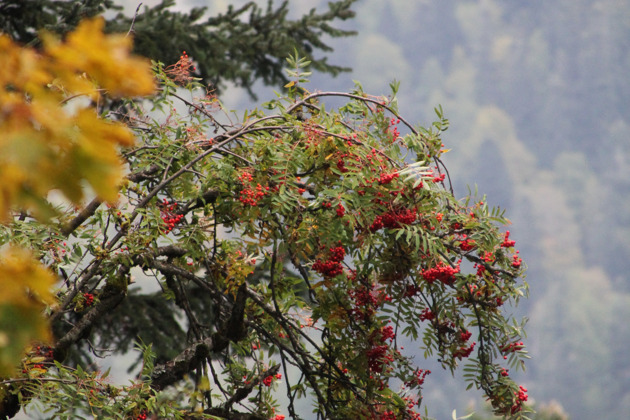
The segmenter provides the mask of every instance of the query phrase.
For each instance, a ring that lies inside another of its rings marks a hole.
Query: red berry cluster
[[[346,158],[351,155],[348,153],[343,153],[338,156],[338,161],[337,159],[336,165],[338,169],[341,173],[345,173],[349,172],[349,170],[346,166],[346,162],[345,158]]]
[[[417,220],[417,213],[416,209],[411,210],[407,209],[397,209],[395,210],[391,210],[381,215],[376,216],[370,228],[370,232],[375,232],[385,227],[393,229],[403,227],[401,226],[411,224]]]
[[[522,410],[522,403],[528,400],[527,390],[524,386],[519,386],[519,390],[515,392],[514,393],[517,399],[516,403],[511,407],[511,413],[513,414]]]
[[[379,176],[378,183],[381,185],[385,185],[391,183],[393,179],[398,178],[399,174],[396,172],[389,174],[384,173]]]
[[[89,307],[93,305],[94,301],[94,295],[90,293],[85,293],[83,294],[84,300],[85,298],[84,305],[85,307]]]
[[[386,133],[390,135],[390,138],[392,142],[396,141],[400,136],[400,132],[396,126],[396,125],[400,124],[401,120],[397,118],[392,118],[389,122],[388,129],[387,127]]]
[[[136,418],[136,420],[146,420],[148,416],[147,412],[146,411],[142,411]]]
[[[193,71],[197,69],[196,68],[193,64],[192,66],[192,61],[189,57],[186,51],[183,51],[179,61],[178,62],[178,66],[183,69],[185,68],[189,68],[193,70]]]
[[[345,214],[345,209],[341,202],[337,205],[336,212],[337,216],[339,217],[343,217]]]
[[[351,312],[359,320],[365,320],[370,318],[375,312],[378,306],[378,302],[375,295],[372,290],[365,287],[361,287],[349,291],[349,296],[355,302]]]
[[[504,240],[501,245],[501,247],[507,248],[514,247],[515,245],[515,241],[513,240],[509,240],[510,232],[508,231],[506,231],[505,235]]]
[[[41,356],[42,356],[48,359],[52,359],[54,354],[53,355],[53,350],[51,347],[47,346],[37,346],[35,351],[36,355]]]
[[[282,374],[278,373],[274,376],[270,375],[264,378],[263,381],[262,381],[265,386],[269,387],[273,383],[274,379],[280,379],[282,378]]]
[[[512,264],[511,262],[512,267],[516,268],[520,268],[521,264],[522,264],[522,260],[518,255],[518,250],[516,254],[512,256]]]
[[[386,294],[383,290],[374,290],[374,283],[368,286],[361,284],[357,288],[349,290],[349,296],[353,301],[353,306],[351,310],[352,315],[358,320],[362,321],[370,319],[375,314],[378,307],[386,301],[391,301],[391,297]]]
[[[517,342],[511,343],[501,348],[501,352],[506,353],[511,353],[522,350],[524,347],[524,345],[522,341],[521,342]]]
[[[380,331],[380,334],[383,341],[388,340],[393,340],[395,337],[395,333],[393,327],[388,325],[389,326],[382,327]]]
[[[458,358],[460,360],[463,358],[465,358],[469,357],[472,352],[473,351],[476,344],[474,341],[470,346],[466,347],[461,347],[456,350],[452,353],[454,358]]]
[[[243,172],[238,178],[244,185],[243,189],[240,192],[239,199],[244,205],[253,207],[257,206],[264,197],[269,194],[270,189],[268,186],[263,188],[259,182],[256,186],[253,186],[253,176],[248,172]]]
[[[393,340],[395,337],[395,333],[392,326],[386,326],[373,332],[369,338],[369,342],[372,347],[367,353],[368,357],[368,363],[372,371],[381,372],[380,365],[387,361],[394,360],[390,357],[383,358],[383,355],[387,352],[388,348],[386,344],[386,340]],[[379,369],[373,369],[374,366],[379,366]]]
[[[253,207],[257,206],[261,199],[268,194],[268,186],[267,190],[263,190],[263,188],[259,183],[255,188],[247,187],[241,190],[239,199],[243,204],[248,205]]]
[[[371,372],[381,373],[383,369],[383,366],[391,363],[394,359],[386,342],[388,340],[392,341],[395,337],[395,332],[392,326],[387,326],[383,327],[371,334],[369,338],[369,343],[371,347],[366,353],[368,360],[368,367]]]
[[[461,241],[459,245],[459,247],[462,251],[467,252],[472,250],[476,248],[475,240],[468,238],[467,235],[463,234],[460,239]]]
[[[175,213],[178,205],[176,202],[170,203],[167,199],[163,199],[162,203],[162,207],[160,211],[162,220],[165,226],[165,233],[168,233],[172,231],[176,224],[180,222],[185,215]]]
[[[414,374],[414,378],[406,382],[405,385],[411,387],[421,386],[424,384],[426,376],[432,373],[431,372],[430,370],[417,369],[415,373]]]
[[[193,63],[185,51],[183,51],[177,63],[167,67],[166,71],[169,76],[177,83],[184,84],[188,83],[192,80],[191,73],[197,70]]]
[[[425,308],[420,312],[419,317],[420,321],[424,321],[427,320],[431,321],[431,320],[435,319],[435,315],[430,309],[426,308]]]
[[[434,176],[432,180],[435,183],[441,182],[445,180],[446,175],[447,174],[443,173],[442,174]]]
[[[488,263],[492,263],[496,260],[492,252],[488,252],[487,250],[484,254],[480,255],[480,259]],[[487,270],[485,265],[476,263],[472,266],[477,269],[476,274],[479,277],[483,277]]]
[[[454,268],[439,261],[435,267],[422,270],[422,277],[430,284],[438,280],[444,284],[450,285],[454,283],[455,279],[455,274],[460,273],[460,267],[461,259]]]
[[[397,420],[397,416],[396,415],[393,411],[389,410],[384,412],[380,415],[379,420]]]
[[[456,342],[461,343],[461,346],[453,352],[453,357],[459,359],[466,358],[470,356],[476,344],[474,341],[470,346],[466,344],[471,337],[472,333],[466,330],[466,331],[461,332],[457,338]]]
[[[337,276],[343,273],[343,267],[341,263],[345,256],[345,251],[342,246],[338,246],[329,249],[330,256],[327,260],[323,261],[319,259],[313,264],[312,269],[320,273],[324,278],[332,278]]]
[[[368,359],[368,367],[371,372],[381,373],[383,369],[383,364],[388,364],[393,361],[393,357],[388,353],[389,347],[385,344],[373,346],[366,354]]]
[[[372,148],[370,153],[368,153],[365,157],[366,161],[367,160],[370,165],[375,161],[379,163],[383,163],[384,159],[383,158],[383,153],[378,151],[374,148]]]

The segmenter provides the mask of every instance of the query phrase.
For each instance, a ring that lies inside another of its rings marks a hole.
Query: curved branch
[[[196,342],[188,347],[172,360],[156,366],[151,376],[151,387],[156,390],[161,390],[183,379],[185,375],[196,368],[213,352],[219,352],[228,346],[225,340],[218,340],[214,337],[208,337],[203,340]]]
[[[126,294],[124,290],[121,289],[117,291],[113,291],[111,295],[103,298],[74,325],[72,329],[56,342],[53,349],[56,360],[62,360],[70,346],[88,335],[92,327],[96,321],[119,305],[123,300]]]

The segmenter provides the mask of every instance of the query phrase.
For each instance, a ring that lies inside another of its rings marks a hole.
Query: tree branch
[[[275,365],[270,368],[264,371],[254,380],[250,381],[250,383],[243,387],[237,389],[230,399],[225,402],[219,410],[222,411],[229,412],[234,404],[239,402],[246,398],[250,394],[254,387],[260,384],[266,377],[275,375],[279,372],[280,365]]]
[[[130,27],[125,37],[128,37],[133,31],[134,24],[141,6],[144,3],[140,2],[137,7],[131,22]]]
[[[86,220],[93,215],[98,208],[102,202],[99,198],[95,198],[73,219],[61,229],[61,234],[65,236],[69,236],[75,230]]]
[[[62,360],[65,356],[66,352],[71,345],[83,338],[87,335],[95,322],[102,316],[113,309],[121,303],[125,296],[125,291],[121,289],[118,293],[114,293],[107,297],[103,298],[74,325],[74,327],[55,343],[54,350],[55,360]]]
[[[194,369],[208,357],[211,352],[217,352],[223,350],[227,345],[227,341],[223,340],[218,340],[213,336],[197,342],[188,347],[172,360],[156,366],[151,376],[151,387],[156,390],[161,390],[173,384],[182,379],[188,373]]]

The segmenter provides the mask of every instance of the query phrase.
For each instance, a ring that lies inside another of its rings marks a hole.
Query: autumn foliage
[[[0,215],[6,219],[10,207],[15,206],[34,210],[43,215],[50,215],[43,200],[51,189],[57,189],[75,203],[79,203],[84,193],[83,179],[87,181],[96,194],[107,200],[115,200],[122,175],[121,163],[116,146],[131,146],[134,142],[134,135],[126,126],[99,117],[99,101],[103,93],[110,97],[139,96],[153,93],[155,86],[148,61],[130,56],[131,39],[120,35],[105,36],[102,32],[103,20],[97,19],[83,22],[63,43],[51,35],[44,35],[42,52],[20,47],[5,36],[0,36],[0,53],[4,59],[0,72],[0,102],[2,106],[0,153],[0,173],[3,180],[0,196]]]
[[[9,221],[11,209],[22,209],[41,219],[51,218],[56,213],[47,199],[52,190],[60,191],[75,204],[80,204],[85,192],[85,181],[97,195],[108,200],[117,200],[119,185],[123,175],[122,162],[118,153],[118,146],[131,146],[134,142],[134,133],[124,125],[99,117],[99,100],[105,94],[112,97],[147,95],[154,91],[155,85],[148,61],[130,56],[131,39],[119,35],[107,36],[102,33],[103,20],[84,21],[63,43],[51,35],[43,35],[44,45],[41,51],[16,45],[6,36],[0,34],[0,133],[0,178],[0,219]],[[40,314],[45,304],[53,305],[51,288],[55,280],[51,272],[36,262],[25,249],[4,248],[0,258],[0,276],[3,280],[3,292],[0,297],[2,329],[0,333],[0,375],[13,371],[26,345],[33,339],[50,339],[50,334]],[[20,246],[20,241],[3,236],[3,242]],[[47,247],[50,238],[39,246]]]

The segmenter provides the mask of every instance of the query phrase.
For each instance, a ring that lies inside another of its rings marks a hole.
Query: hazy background
[[[481,0],[471,1],[438,0],[361,0],[355,6],[357,18],[337,26],[358,30],[359,36],[330,42],[336,51],[330,55],[330,63],[352,67],[353,71],[335,78],[314,75],[309,90],[349,90],[358,79],[370,94],[387,94],[390,80],[400,80],[400,112],[409,120],[427,125],[434,119],[433,108],[440,103],[452,125],[444,137],[446,147],[453,149],[444,157],[455,183],[457,197],[466,195],[468,186],[488,196],[487,202],[505,208],[514,225],[509,228],[528,267],[531,298],[522,303],[517,313],[530,317],[527,342],[532,358],[525,373],[517,376],[538,403],[559,402],[574,420],[627,418],[630,408],[630,159],[630,0]],[[448,418],[455,407],[460,414],[472,403],[479,405],[483,400],[463,391],[464,387],[436,373],[427,379],[425,397],[431,415],[439,419]],[[243,1],[178,0],[178,8],[206,5],[211,14]],[[221,98],[230,108],[241,109],[252,105],[245,91],[229,90]],[[326,1],[292,1],[291,6],[297,16],[314,7],[326,7]],[[271,89],[257,89],[261,102],[273,96]],[[127,2],[128,7],[134,10],[138,2]]]

